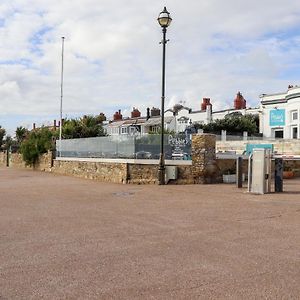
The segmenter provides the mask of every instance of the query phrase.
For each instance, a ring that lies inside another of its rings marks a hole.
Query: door
[[[292,139],[297,139],[298,137],[298,127],[292,127]]]

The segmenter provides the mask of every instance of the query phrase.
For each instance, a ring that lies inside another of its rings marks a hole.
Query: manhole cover
[[[112,194],[119,197],[125,197],[130,196],[134,194],[133,192],[117,192],[115,193]]]

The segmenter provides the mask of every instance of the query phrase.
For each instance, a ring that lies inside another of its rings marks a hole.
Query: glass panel
[[[158,159],[160,152],[160,144],[161,138],[160,134],[148,134],[150,135],[126,136],[113,136],[89,138],[75,139],[62,140],[61,145],[61,149],[59,149],[59,141],[57,141],[56,146],[58,156],[63,157],[94,158],[119,158],[154,159]],[[186,160],[191,159],[191,134],[182,134],[172,135],[164,134],[164,150],[166,159],[181,159]]]

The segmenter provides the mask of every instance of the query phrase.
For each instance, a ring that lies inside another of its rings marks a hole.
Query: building
[[[108,135],[114,136],[119,135],[125,136],[126,135],[143,135],[151,133],[158,133],[160,130],[161,120],[160,109],[152,107],[152,109],[148,108],[147,111],[146,116],[141,116],[140,112],[137,108],[133,108],[130,118],[123,118],[120,110],[114,114],[112,121],[105,125],[105,129]],[[174,124],[175,120],[174,117],[169,117],[165,116],[165,130],[170,131],[174,130]]]
[[[300,138],[299,128],[300,124],[299,120],[300,108],[300,87],[296,86],[289,86],[287,91],[282,93],[270,94],[263,94],[260,96],[261,100],[260,111],[259,109],[260,119],[260,131],[264,137],[269,138],[297,139]]]
[[[240,92],[238,92],[236,97],[233,102],[233,107],[225,110],[215,111],[212,110],[211,98],[203,98],[202,102],[200,105],[200,110],[193,111],[192,109],[181,104],[176,104],[172,108],[165,111],[165,130],[176,132],[184,132],[186,128],[196,123],[202,124],[206,124],[218,119],[222,119],[227,115],[233,113],[239,113],[243,115],[248,114],[258,114],[259,108],[246,108],[246,101]],[[113,117],[113,120],[108,123],[105,128],[108,135],[127,135],[157,133],[160,131],[161,121],[161,114],[160,109],[152,107],[151,111],[148,107],[146,115],[143,117],[137,108],[133,108],[130,118],[123,118],[120,110],[116,112]]]
[[[186,127],[196,123],[201,124],[207,124],[218,119],[222,119],[226,116],[234,113],[238,113],[243,115],[250,114],[259,114],[259,107],[253,108],[246,108],[246,101],[239,91],[233,101],[233,107],[223,110],[213,111],[213,105],[210,98],[203,98],[202,102],[200,105],[201,110],[193,110],[189,108],[182,106],[175,105],[174,109],[170,109],[166,111],[166,116],[170,116],[172,113],[175,118],[175,131],[180,132],[184,131]]]

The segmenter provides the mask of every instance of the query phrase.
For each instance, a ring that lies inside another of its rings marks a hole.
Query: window
[[[121,133],[124,134],[128,133],[127,132],[127,127],[122,127],[121,129]]]
[[[157,133],[160,131],[160,126],[150,126],[149,130],[150,128],[150,132]]]
[[[279,138],[283,138],[283,130],[275,130],[275,139]]]
[[[291,114],[291,120],[293,121],[298,120],[298,111],[292,111]]]

